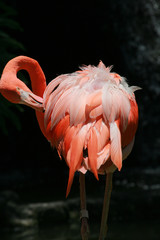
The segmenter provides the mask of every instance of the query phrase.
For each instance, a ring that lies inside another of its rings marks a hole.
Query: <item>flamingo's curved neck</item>
[[[15,76],[17,75],[18,71],[22,70],[26,70],[30,76],[32,89],[33,93],[41,97],[43,97],[43,94],[46,87],[46,81],[45,76],[38,62],[35,60],[31,58],[24,56],[20,56],[11,60],[6,66],[4,70],[4,71],[9,72]]]
[[[45,76],[38,62],[35,60],[31,58],[24,56],[18,56],[10,61],[6,66],[3,72],[10,72],[10,78],[12,74],[14,78],[20,70],[26,70],[28,73],[30,77],[32,89],[33,93],[41,97],[43,97],[43,94],[46,87],[46,81]],[[45,132],[44,123],[44,113],[36,111],[36,114],[39,125],[41,130],[44,135],[45,136],[46,136]]]

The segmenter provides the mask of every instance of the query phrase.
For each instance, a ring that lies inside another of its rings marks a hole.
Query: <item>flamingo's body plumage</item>
[[[103,173],[108,171],[112,171],[116,168],[121,169],[122,165],[122,159],[126,157],[131,151],[138,122],[138,108],[135,99],[134,92],[137,88],[133,87],[129,87],[125,79],[119,76],[118,74],[110,72],[111,68],[106,68],[104,64],[101,61],[97,67],[91,66],[83,67],[81,70],[74,73],[59,76],[51,82],[50,82],[45,91],[43,96],[45,112],[44,121],[47,135],[51,145],[56,146],[60,157],[63,156],[67,163],[70,169],[69,179],[67,193],[68,195],[75,171],[86,173],[87,170],[91,170],[97,179],[98,177],[98,173]]]

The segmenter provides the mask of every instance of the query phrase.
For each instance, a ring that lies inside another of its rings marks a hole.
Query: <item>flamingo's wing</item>
[[[62,75],[58,77],[48,85],[44,94],[45,117],[44,118],[46,130],[52,145],[55,145],[60,156],[63,155],[70,169],[67,191],[67,196],[72,184],[75,171],[81,171],[84,173],[88,170],[92,171],[98,180],[98,172],[104,171],[106,166],[107,168],[113,164],[120,170],[122,166],[122,156],[123,148],[129,145],[132,140],[133,140],[136,129],[135,127],[138,120],[138,109],[135,103],[133,89],[129,87],[124,78],[121,78],[117,73],[110,73],[111,68],[106,68],[104,64],[101,61],[97,68],[92,66],[83,67],[81,71],[71,74]],[[125,148],[124,155],[128,153],[132,147],[130,148]]]

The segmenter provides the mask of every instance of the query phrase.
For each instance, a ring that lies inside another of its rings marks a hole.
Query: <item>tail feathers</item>
[[[111,123],[110,124],[110,130],[111,146],[111,159],[114,164],[118,169],[120,171],[122,167],[122,157],[121,140],[121,134],[119,129],[116,123],[117,122],[113,122]]]
[[[98,144],[97,140],[96,131],[93,127],[92,129],[91,127],[90,138],[88,142],[88,156],[89,166],[94,174],[97,180],[99,180],[98,176],[97,165],[97,152]]]
[[[97,169],[98,169],[103,165],[104,165],[109,158],[110,156],[110,143],[109,143],[106,145],[105,146],[102,151],[97,154],[98,155],[97,158]]]
[[[68,183],[66,193],[66,198],[67,198],[70,192],[74,177],[75,171],[76,170],[72,167],[71,166],[69,172],[69,176]]]
[[[75,171],[79,169],[80,168],[82,164],[83,154],[83,148],[85,137],[85,133],[82,128],[76,135],[73,139],[71,143],[70,152],[70,161],[67,162],[70,162],[69,167],[70,167],[68,183],[66,197],[67,197],[70,191],[74,176]]]

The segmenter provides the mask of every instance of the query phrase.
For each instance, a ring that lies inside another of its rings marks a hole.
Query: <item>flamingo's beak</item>
[[[18,89],[18,90],[20,94],[20,103],[23,104],[24,104],[36,110],[37,111],[44,112],[43,102],[43,98],[40,97],[36,95],[31,92],[28,92],[21,89]]]

